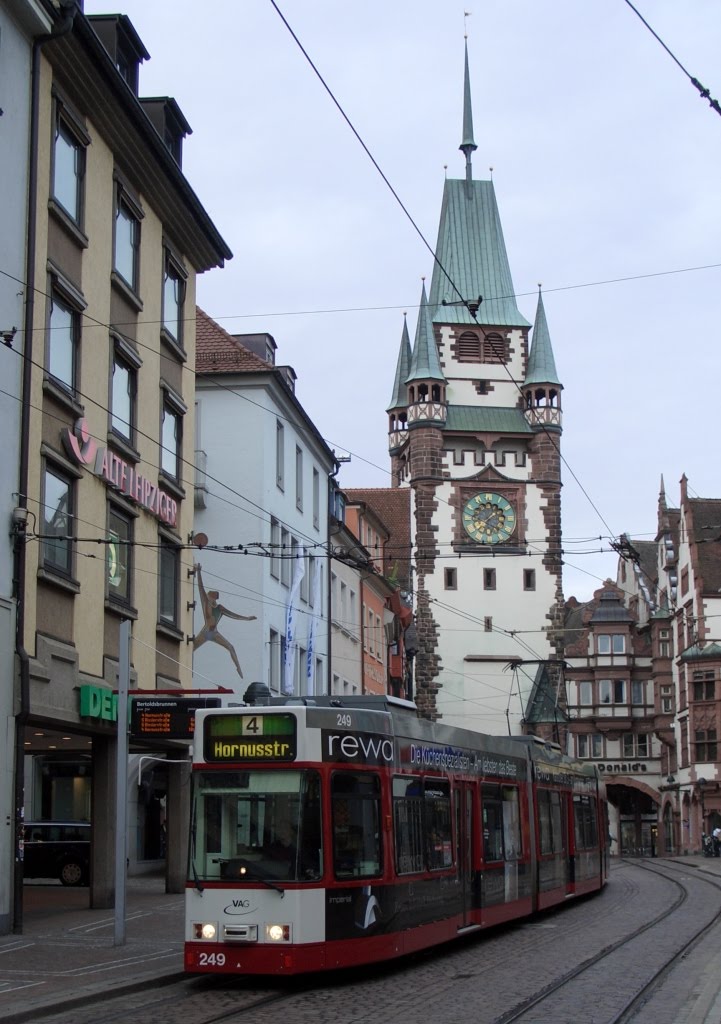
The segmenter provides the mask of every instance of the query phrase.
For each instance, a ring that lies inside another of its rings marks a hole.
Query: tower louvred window
[[[482,349],[481,340],[479,336],[473,332],[464,332],[458,339],[458,357],[460,361],[477,362],[481,361]]]
[[[484,338],[483,343],[482,361],[488,363],[504,363],[508,360],[507,343],[499,333],[488,333]]]

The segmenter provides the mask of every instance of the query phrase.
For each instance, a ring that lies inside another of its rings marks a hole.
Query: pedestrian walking
[[[721,854],[721,827],[717,826],[713,831],[712,835],[713,841],[713,845],[714,857],[719,857]]]

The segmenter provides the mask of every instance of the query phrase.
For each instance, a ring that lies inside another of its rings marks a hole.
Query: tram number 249
[[[224,953],[207,953],[201,952],[199,955],[199,966],[217,966],[221,967],[225,965],[226,961],[226,957]]]

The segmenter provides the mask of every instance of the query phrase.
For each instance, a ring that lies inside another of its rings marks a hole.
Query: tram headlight
[[[202,940],[211,941],[217,939],[218,928],[216,923],[204,922],[196,922],[193,924],[194,940]]]
[[[290,942],[290,925],[286,924],[267,924],[265,929],[266,935],[266,939],[270,942]]]

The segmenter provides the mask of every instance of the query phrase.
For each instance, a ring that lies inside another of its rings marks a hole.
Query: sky
[[[277,0],[278,7],[417,226],[416,230],[331,99],[270,0],[85,0],[85,13],[126,13],[152,56],[140,71],[140,95],[174,95],[194,131],[184,146],[183,171],[233,252],[231,262],[198,278],[198,304],[231,333],[269,332],[278,344],[277,362],[295,367],[297,396],[331,447],[352,457],[339,474],[342,487],[389,487],[386,407],[390,399],[405,310],[413,337],[423,275],[430,280],[444,176],[464,177],[461,143],[464,34],[467,30],[475,135],[474,178],[492,174],[519,308],[532,323],[540,282],[563,395],[563,482],[564,594],[586,600],[617,567],[608,540],[622,533],[653,540],[661,476],[669,505],[678,506],[680,476],[687,474],[691,496],[721,497],[716,439],[721,312],[721,118],[689,83],[692,76],[721,101],[721,5],[715,0],[638,0],[634,5],[674,56],[670,55],[625,0],[468,0],[467,7],[447,0]]]

